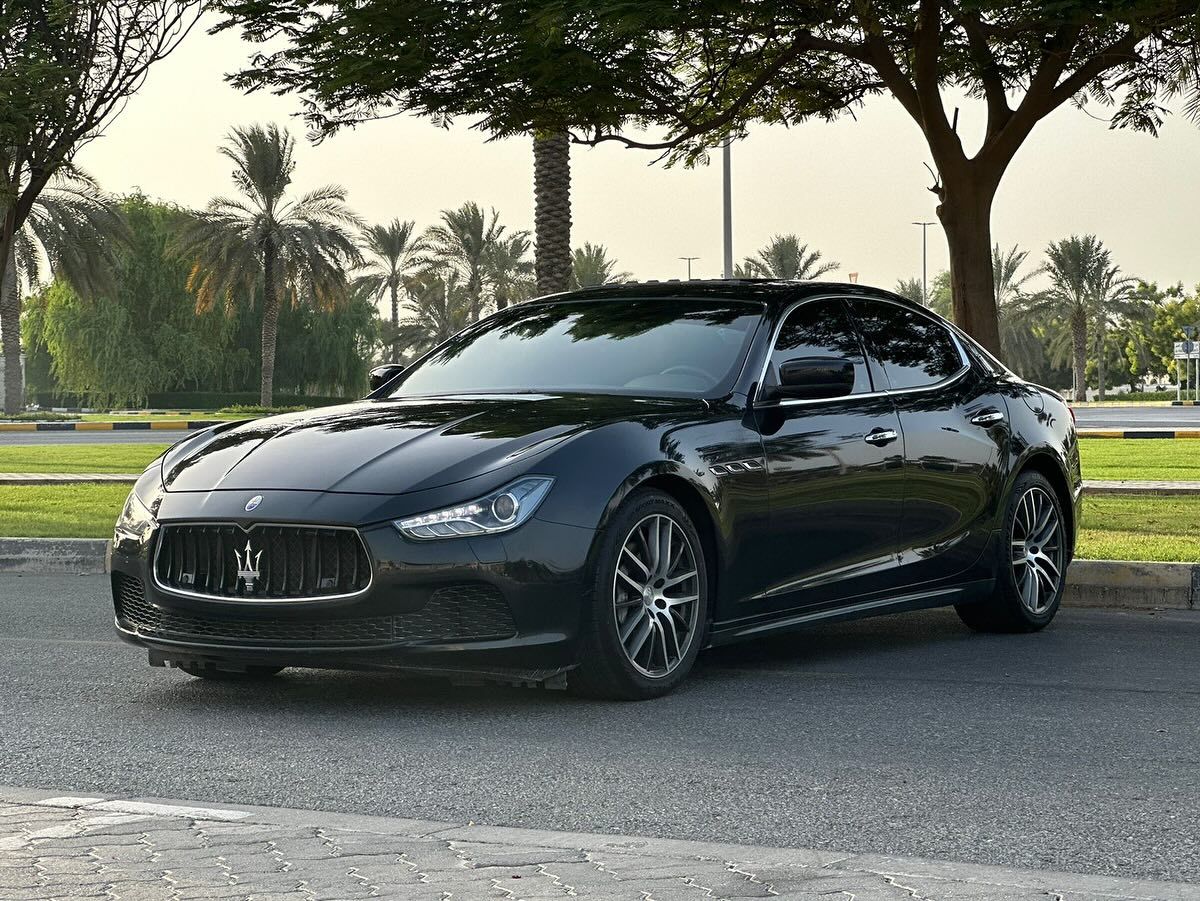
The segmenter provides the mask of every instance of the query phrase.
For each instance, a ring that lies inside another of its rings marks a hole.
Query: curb
[[[1130,439],[1200,439],[1200,429],[1155,429],[1127,430],[1117,429],[1081,428],[1077,430],[1077,435],[1081,438]]]
[[[109,541],[104,539],[23,538],[0,538],[0,573],[39,574],[102,574],[108,571],[108,553]]]
[[[124,473],[0,473],[0,485],[49,485],[72,484],[134,484],[141,475]]]
[[[78,422],[28,422],[0,423],[0,432],[62,432],[91,431],[141,431],[164,430],[173,431],[198,430],[221,424],[232,420],[155,420],[150,421]]]
[[[1188,610],[1200,608],[1200,563],[1179,563],[1077,560],[1068,569],[1067,585],[1062,602],[1064,606],[1087,608],[1163,609]],[[104,539],[68,539],[0,538],[0,573],[25,574],[103,574],[109,571],[109,541]]]

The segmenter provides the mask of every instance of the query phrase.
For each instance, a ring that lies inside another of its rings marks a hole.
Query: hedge
[[[213,410],[236,405],[252,406],[259,404],[260,396],[258,392],[167,392],[149,395],[147,407],[151,409],[182,410]],[[345,403],[358,398],[275,394],[274,405],[278,407],[314,407]],[[57,395],[50,393],[38,393],[33,398],[33,402],[43,409],[56,407],[74,409],[89,407],[83,398],[67,395]]]

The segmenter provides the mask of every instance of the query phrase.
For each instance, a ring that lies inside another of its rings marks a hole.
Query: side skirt
[[[856,619],[879,615],[911,611],[971,602],[987,596],[994,586],[994,579],[988,578],[933,590],[863,601],[819,610],[795,612],[764,622],[713,627],[708,647],[717,646],[776,633],[798,630],[812,624]]]

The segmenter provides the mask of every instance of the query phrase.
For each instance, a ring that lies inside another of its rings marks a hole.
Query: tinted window
[[[891,388],[900,389],[926,386],[945,379],[962,369],[963,361],[948,329],[930,317],[899,305],[874,301],[856,300],[852,305],[869,351],[883,369]]]
[[[778,384],[778,370],[782,363],[802,357],[839,357],[852,361],[855,371],[854,393],[871,392],[871,384],[858,338],[853,329],[842,303],[834,299],[803,302],[789,314],[783,324],[774,348],[766,380],[768,385]]]
[[[560,391],[697,397],[727,392],[735,379],[763,309],[755,303],[696,301],[676,298],[620,299],[521,305],[501,311],[476,327],[453,338],[407,372],[393,396]]]

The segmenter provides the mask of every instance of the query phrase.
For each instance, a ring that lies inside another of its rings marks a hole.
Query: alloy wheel
[[[1053,499],[1043,488],[1035,486],[1029,488],[1018,501],[1011,534],[1011,562],[1014,578],[1022,604],[1029,614],[1043,615],[1056,598],[1063,571],[1063,537],[1062,523]]]
[[[686,656],[696,636],[700,603],[700,581],[695,552],[687,533],[671,516],[656,513],[643,518],[628,532],[618,557],[612,592],[618,638],[628,660],[642,674],[651,678],[662,678],[674,671]]]

